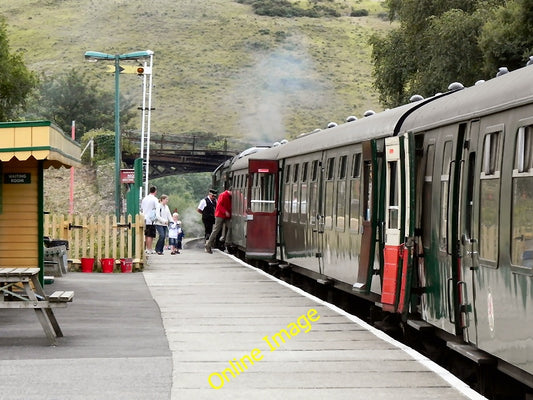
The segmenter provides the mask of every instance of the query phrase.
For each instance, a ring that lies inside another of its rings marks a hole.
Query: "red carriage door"
[[[413,139],[411,134],[409,137],[390,137],[385,139],[385,159],[386,163],[385,200],[385,232],[384,263],[381,301],[384,310],[394,312],[405,312],[408,306],[409,295],[412,272],[412,253],[413,247],[411,241],[406,242],[406,238],[412,238],[413,232],[411,198],[411,188],[413,184],[412,180],[415,175],[411,173],[410,162],[412,155],[409,150],[412,146],[408,145]]]
[[[278,210],[278,164],[276,160],[249,160],[248,199],[246,221],[246,251],[247,257],[265,259],[274,258],[276,254],[277,224]]]

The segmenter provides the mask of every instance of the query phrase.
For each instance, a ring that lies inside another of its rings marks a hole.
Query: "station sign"
[[[31,182],[31,173],[5,173],[4,176],[4,183],[7,184],[30,184]]]
[[[133,169],[121,169],[120,172],[120,177],[121,183],[135,183],[135,170]]]

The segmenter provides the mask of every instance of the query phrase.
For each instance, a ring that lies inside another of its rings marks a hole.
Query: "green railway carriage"
[[[469,88],[451,91],[335,127],[307,134],[280,146],[244,154],[223,167],[233,184],[232,246],[246,257],[287,263],[298,272],[372,301],[387,312],[402,316],[403,322],[416,317],[431,325],[452,342],[463,342],[494,356],[499,368],[533,387],[533,174],[533,67],[526,67]]]
[[[417,267],[425,289],[420,306],[424,319],[500,359],[500,367],[532,385],[533,363],[533,316],[531,312],[533,304],[533,266],[530,259],[533,248],[533,135],[533,69],[528,67],[451,94],[426,105],[408,118],[402,128],[404,134],[412,134],[419,157],[413,182],[419,189],[413,205],[421,235],[416,238],[419,253]]]

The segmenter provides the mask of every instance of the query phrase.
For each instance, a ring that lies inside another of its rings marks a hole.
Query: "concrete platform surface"
[[[144,272],[131,274],[69,273],[44,288],[48,294],[56,290],[75,290],[75,300],[65,309],[56,309],[55,313],[64,334],[56,346],[50,346],[34,312],[30,310],[0,309],[0,400],[157,399],[185,400],[210,399],[336,399],[408,400],[421,399],[484,399],[454,377],[419,354],[410,350],[354,317],[265,274],[220,251],[208,254],[201,249],[190,248],[177,255],[150,255]]]
[[[179,255],[150,256],[150,262],[144,273],[147,284],[160,308],[166,333],[173,356],[173,376],[172,399],[321,399],[392,399],[484,399],[456,378],[424,357],[400,344],[367,324],[335,307],[286,284],[254,268],[227,254],[215,250],[213,254],[207,254],[201,248],[185,250]]]

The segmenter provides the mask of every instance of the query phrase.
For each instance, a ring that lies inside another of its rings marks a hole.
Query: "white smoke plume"
[[[314,70],[312,60],[303,51],[290,51],[283,49],[278,50],[259,57],[256,63],[252,67],[241,72],[239,82],[243,83],[232,95],[232,103],[240,114],[240,122],[248,133],[248,139],[259,145],[268,145],[297,132],[286,132],[286,120],[289,115],[299,111],[311,109],[324,101],[321,95],[325,86],[316,79],[317,75]]]

